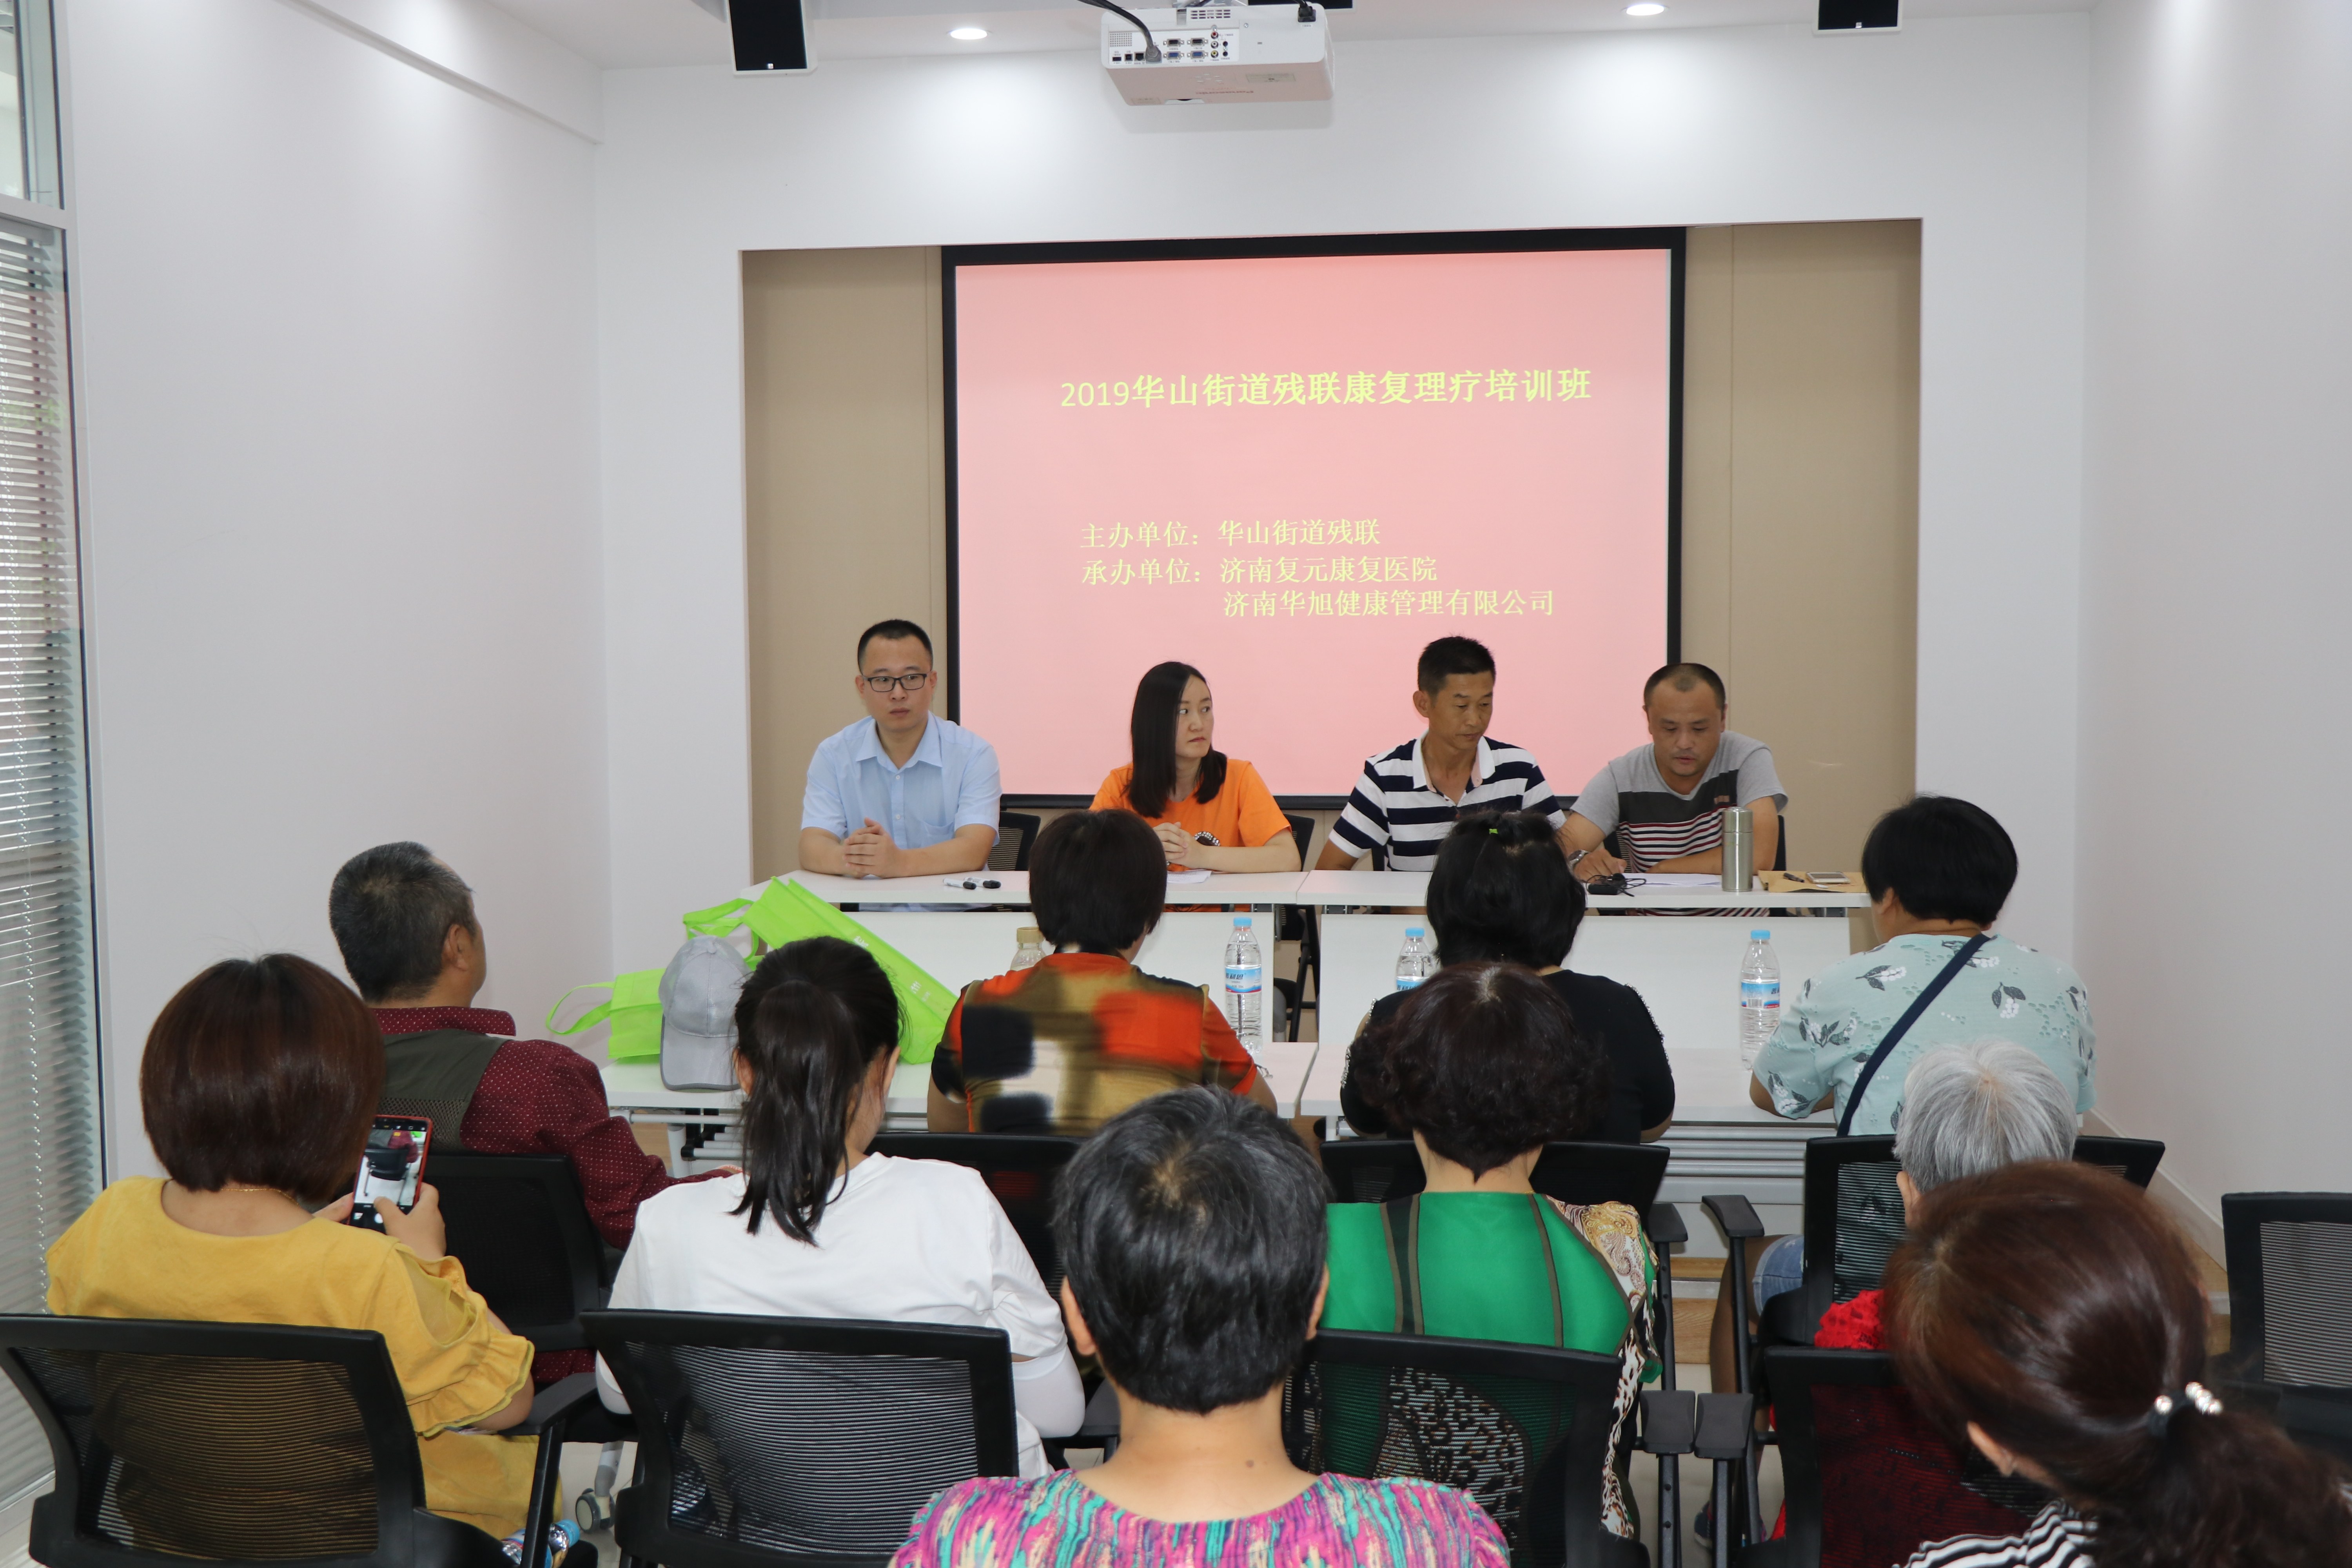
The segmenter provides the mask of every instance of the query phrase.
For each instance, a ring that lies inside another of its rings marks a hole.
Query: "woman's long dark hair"
[[[811,1243],[844,1162],[849,1120],[861,1082],[873,1062],[897,1044],[899,1027],[898,1000],[887,974],[868,952],[844,940],[827,937],[795,942],[768,954],[745,984],[735,1012],[738,1054],[750,1066],[752,1080],[740,1121],[747,1193],[733,1213],[748,1215],[747,1231],[757,1235],[763,1215],[772,1215],[788,1237]]]
[[[2042,1468],[2093,1524],[2098,1568],[2249,1568],[2352,1563],[2352,1516],[2342,1467],[2292,1442],[2269,1420],[2229,1408],[2205,1415],[2183,1391],[2204,1373],[2208,1305],[2204,1290],[2179,1232],[2147,1195],[2111,1174],[2070,1162],[2017,1164],[1935,1188],[1885,1274],[1890,1347],[1919,1404],[1963,1442],[1970,1421],[1999,1444]],[[2173,1401],[2168,1418],[2156,1412],[2159,1394]]]
[[[1154,665],[1139,680],[1131,713],[1130,734],[1132,769],[1128,792],[1129,806],[1145,818],[1160,817],[1169,805],[1177,773],[1174,729],[1178,710],[1189,681],[1199,679],[1206,688],[1206,679],[1197,668],[1178,660]],[[1192,799],[1204,803],[1215,799],[1226,776],[1227,757],[1213,748],[1202,761]]]

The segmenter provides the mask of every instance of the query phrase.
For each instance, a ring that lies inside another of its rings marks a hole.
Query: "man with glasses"
[[[1001,776],[993,748],[966,729],[929,712],[937,681],[929,636],[911,621],[891,619],[869,626],[858,639],[855,687],[869,715],[819,743],[808,769],[799,847],[800,864],[807,871],[843,876],[892,878],[972,871],[983,867],[997,837]]]

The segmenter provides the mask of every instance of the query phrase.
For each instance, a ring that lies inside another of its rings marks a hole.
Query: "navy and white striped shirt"
[[[2090,1525],[2059,1501],[2045,1506],[2021,1534],[2004,1538],[1979,1535],[1958,1537],[1921,1546],[1904,1568],[2093,1568],[2095,1553]]]
[[[1534,811],[1545,814],[1556,831],[1565,818],[1534,756],[1519,748],[1481,737],[1469,780],[1458,804],[1431,786],[1422,755],[1422,740],[1416,739],[1369,759],[1343,812],[1331,830],[1330,840],[1360,858],[1385,844],[1390,869],[1422,872],[1433,869],[1444,840],[1459,817],[1500,812]]]

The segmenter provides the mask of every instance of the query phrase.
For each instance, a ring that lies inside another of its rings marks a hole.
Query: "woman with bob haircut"
[[[149,1033],[139,1079],[145,1130],[169,1179],[136,1176],[114,1182],[48,1251],[48,1308],[53,1314],[310,1326],[380,1332],[409,1402],[430,1510],[501,1538],[522,1526],[536,1444],[488,1436],[525,1419],[532,1399],[530,1342],[508,1331],[446,1253],[435,1188],[423,1184],[412,1213],[377,1199],[383,1233],[345,1224],[384,1073],[381,1032],[359,997],[322,968],[291,953],[219,962],[190,981],[165,1005]],[[198,1556],[250,1556],[247,1544],[195,1539],[238,1482],[197,1451],[183,1474],[147,1467],[119,1488],[143,1546]],[[339,1481],[321,1477],[321,1509],[340,1512],[348,1500]],[[275,1505],[304,1482],[299,1471],[268,1480]],[[215,1506],[183,1510],[173,1499],[202,1492]]]
[[[1030,891],[1037,926],[1053,950],[1036,965],[968,984],[952,1010],[932,1063],[927,1121],[931,1130],[1084,1136],[1139,1099],[1194,1084],[1227,1089],[1273,1108],[1273,1093],[1206,989],[1144,973],[1133,961],[1163,911],[1168,879],[1160,843],[1136,816],[1121,809],[1067,813],[1045,826],[1033,848]]]
[[[1613,1429],[1620,1433],[1649,1370],[1649,1294],[1654,1263],[1636,1211],[1624,1205],[1567,1205],[1536,1194],[1528,1178],[1546,1143],[1588,1123],[1609,1095],[1609,1063],[1580,1033],[1558,990],[1523,967],[1501,963],[1452,963],[1413,991],[1375,1035],[1365,1090],[1391,1123],[1412,1135],[1427,1176],[1423,1193],[1384,1205],[1334,1204],[1329,1210],[1329,1296],[1320,1321],[1325,1328],[1412,1333],[1557,1346],[1620,1357]],[[1636,1533],[1617,1470],[1606,1469],[1603,1521],[1616,1535]],[[1371,1443],[1376,1436],[1365,1431],[1329,1438]]]
[[[1926,1195],[1908,1244],[1890,1261],[1885,1289],[1891,1349],[1921,1408],[2007,1473],[2021,1474],[2058,1495],[2018,1536],[1955,1538],[1920,1549],[1909,1568],[2338,1568],[2352,1562],[2352,1478],[2336,1462],[2297,1445],[2264,1418],[2229,1408],[2198,1381],[2207,1362],[2208,1298],[2179,1229],[2146,1194],[2107,1173],[2072,1163],[2016,1164],[1947,1184]]]
[[[1442,963],[1508,962],[1532,968],[1566,1001],[1581,1039],[1600,1047],[1612,1068],[1612,1089],[1592,1123],[1561,1135],[1627,1144],[1657,1139],[1671,1126],[1676,1089],[1660,1033],[1639,991],[1615,981],[1564,968],[1586,908],[1586,895],[1544,813],[1520,812],[1475,816],[1456,823],[1441,847],[1427,890],[1427,916]],[[1399,991],[1376,1001],[1349,1057],[1340,1089],[1341,1108],[1350,1126],[1362,1136],[1384,1136],[1391,1121],[1363,1092],[1378,1037],[1410,994]]]
[[[1009,1337],[1024,1474],[1044,1473],[1041,1436],[1075,1432],[1083,1416],[1084,1396],[1057,1309],[1008,1218],[977,1171],[943,1162],[896,1158],[868,1152],[882,1123],[900,1034],[899,1001],[887,974],[866,951],[837,938],[796,941],[767,954],[745,983],[735,1010],[736,1075],[742,1090],[742,1170],[704,1182],[676,1185],[645,1202],[610,1296],[613,1309],[875,1320],[1001,1329]],[[599,1392],[611,1409],[626,1408],[616,1382],[599,1358]]]
[[[1300,869],[1298,848],[1286,817],[1251,763],[1229,758],[1213,748],[1213,710],[1207,680],[1196,668],[1171,660],[1152,667],[1139,680],[1130,717],[1131,763],[1112,770],[1097,791],[1090,808],[1131,810],[1154,828],[1168,866],[1225,872],[1278,873]]]
[[[1428,1482],[1309,1475],[1291,1464],[1281,1433],[1284,1384],[1313,1332],[1324,1293],[1326,1180],[1306,1145],[1271,1112],[1229,1095],[1192,1088],[1147,1099],[1113,1118],[1075,1157],[1055,1187],[1055,1237],[1067,1272],[1061,1297],[1077,1349],[1096,1357],[1118,1399],[1121,1444],[1103,1465],[1041,1479],[975,1478],[942,1491],[918,1515],[892,1568],[1023,1568],[1048,1563],[1073,1568],[1506,1568],[1508,1550],[1492,1521],[1463,1493]]]

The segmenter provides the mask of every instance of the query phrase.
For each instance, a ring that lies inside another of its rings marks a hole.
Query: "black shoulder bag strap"
[[[1390,1262],[1394,1284],[1398,1318],[1396,1332],[1423,1334],[1418,1262],[1419,1194],[1402,1199],[1392,1200],[1383,1205],[1387,1226]]]
[[[1980,932],[1968,940],[1915,1000],[1878,1045],[1857,1078],[1837,1125],[1837,1136],[1850,1136],[1851,1126],[1866,1090],[1878,1069],[1938,994],[1968,965],[1977,952],[1991,939],[1989,933]]]

